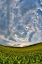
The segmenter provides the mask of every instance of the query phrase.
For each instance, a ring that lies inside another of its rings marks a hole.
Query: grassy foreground
[[[42,43],[41,43],[27,47],[22,48],[24,47],[21,48],[18,48],[8,47],[0,45],[0,64],[42,64]]]

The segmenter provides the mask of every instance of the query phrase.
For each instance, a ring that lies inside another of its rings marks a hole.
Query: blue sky
[[[7,45],[21,44],[23,44],[27,45],[36,43],[41,42],[42,42],[42,0],[0,0],[0,44]]]

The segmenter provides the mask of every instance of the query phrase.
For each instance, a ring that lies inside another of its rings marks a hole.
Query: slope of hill
[[[0,45],[0,64],[42,64],[42,41],[41,43],[30,46],[19,48],[20,47],[16,48],[5,46]]]
[[[37,44],[36,44],[24,47],[16,47],[8,46],[4,46],[0,44],[0,49],[3,49],[1,50],[5,49],[9,50],[7,49],[12,50],[17,50],[21,51],[32,50],[37,50],[42,49],[42,42]]]

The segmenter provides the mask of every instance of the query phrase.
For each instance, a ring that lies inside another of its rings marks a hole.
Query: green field
[[[27,47],[22,48],[24,47],[20,48],[16,48],[5,46],[0,45],[0,64],[42,64],[42,41],[41,43]]]

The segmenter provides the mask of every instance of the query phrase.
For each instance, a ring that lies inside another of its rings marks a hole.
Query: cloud
[[[30,33],[29,37],[28,41],[29,40],[30,43],[33,36],[35,33],[35,31],[34,31]]]
[[[20,4],[23,0],[19,0]]]
[[[37,12],[38,14],[42,16],[42,10],[38,9]]]
[[[40,0],[40,4],[42,5],[42,0]]]
[[[9,0],[8,2],[7,0],[2,0],[0,1],[0,35],[2,35],[0,36],[0,40],[6,40],[6,41],[4,41],[4,42],[9,41],[9,42],[17,42],[20,41],[21,42],[21,41],[27,41],[28,40],[29,42],[32,42],[34,40],[38,41],[39,38],[41,41],[42,37],[41,34],[42,34],[42,7],[41,7],[42,1],[41,0],[13,0],[11,1]],[[36,35],[34,35],[38,33],[39,37],[36,37]],[[10,45],[12,45],[9,43]],[[36,39],[37,39],[37,40]],[[3,42],[3,41],[2,41]]]
[[[14,16],[13,25],[14,26],[16,26],[18,23],[20,19],[20,17],[16,16],[15,18]]]
[[[4,40],[0,40],[0,44],[7,46],[8,46],[8,42],[7,44],[8,41]]]
[[[28,30],[25,28],[24,27],[20,22],[18,25],[17,23],[17,25],[14,32],[17,36],[19,38],[25,38],[27,34]]]
[[[24,0],[24,1],[20,3],[20,9],[19,7],[21,15],[24,15],[27,11],[32,10],[36,8],[35,0],[34,1],[32,0],[33,1],[29,0]]]
[[[20,23],[18,23],[16,27],[16,30],[21,31],[25,30],[24,29],[23,25]]]
[[[14,8],[16,9],[13,9],[14,14],[17,15],[18,13],[18,8]]]
[[[9,25],[9,18],[8,9],[5,3],[6,3],[6,0],[2,1],[1,1],[0,14],[0,34],[5,35],[3,36],[7,36]],[[2,5],[2,3],[3,3],[3,4]]]
[[[10,46],[14,46],[14,43],[12,42],[7,42],[7,43],[6,47],[7,45]]]
[[[14,47],[24,47],[28,45],[25,44],[14,44]]]
[[[9,40],[15,41],[16,43],[16,41],[13,37],[9,37]]]
[[[2,35],[0,35],[0,40],[3,39],[4,39],[6,38]]]
[[[38,18],[38,22],[37,26],[40,31],[42,31],[42,16],[38,16],[41,18]]]

